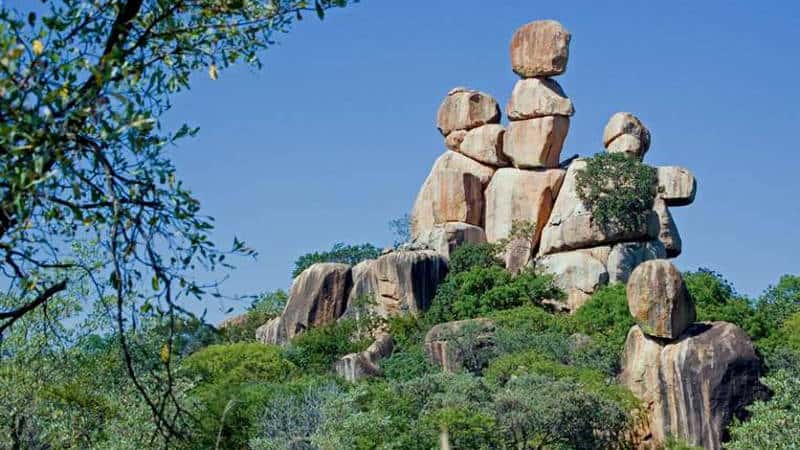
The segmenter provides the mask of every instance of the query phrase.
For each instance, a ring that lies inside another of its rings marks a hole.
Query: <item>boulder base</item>
[[[375,269],[378,282],[377,314],[383,317],[398,315],[412,314],[416,315],[428,309],[435,295],[438,286],[447,274],[448,268],[447,259],[435,251],[426,250],[422,251],[397,251],[382,256],[375,262]]]
[[[727,436],[725,430],[734,417],[742,419],[746,416],[745,407],[765,394],[765,389],[760,383],[761,365],[749,338],[743,330],[728,322],[693,323],[676,342],[670,343],[648,337],[638,326],[634,326],[628,334],[622,359],[622,370],[619,381],[644,402],[649,414],[649,429],[652,436],[652,447],[660,448],[670,435],[691,444],[712,450],[720,449]]]

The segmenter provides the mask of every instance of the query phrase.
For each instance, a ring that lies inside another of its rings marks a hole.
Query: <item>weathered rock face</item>
[[[587,251],[578,250],[544,256],[536,260],[535,268],[537,272],[553,274],[555,285],[567,293],[567,305],[573,313],[584,304],[594,292],[604,285],[608,284],[609,274],[604,264],[593,256]]]
[[[637,325],[628,334],[623,355],[620,382],[644,402],[650,413],[650,431],[655,445],[663,444],[668,436],[674,436],[691,444],[714,450],[722,448],[721,442],[726,438],[725,429],[734,417],[744,418],[746,406],[764,395],[765,390],[759,382],[761,366],[750,340],[744,331],[732,324],[723,322],[693,324],[677,341],[669,343],[648,337]]]
[[[352,382],[371,377],[381,376],[383,373],[379,365],[380,360],[391,355],[394,347],[394,339],[388,334],[382,333],[377,336],[375,341],[364,352],[347,354],[335,362],[333,366],[334,371],[346,380]]]
[[[457,248],[465,243],[481,243],[486,242],[486,236],[484,230],[480,227],[460,222],[448,222],[448,223],[436,225],[430,230],[421,233],[417,239],[412,242],[410,250],[432,250],[449,259],[450,254]]]
[[[486,189],[486,234],[488,242],[496,242],[510,235],[513,223],[517,221],[544,224],[548,219],[564,178],[565,171],[560,169],[552,169],[540,171],[530,171],[511,168],[504,168],[498,170]],[[538,241],[538,235],[532,241]],[[541,225],[536,227],[541,230]]]
[[[494,335],[495,329],[495,323],[488,319],[473,319],[467,320],[450,322],[439,324],[430,329],[425,338],[425,350],[431,363],[447,372],[453,373],[465,369],[479,369],[481,352],[491,351],[495,345]]]
[[[638,324],[646,334],[659,338],[676,339],[695,320],[696,316],[694,305],[678,269],[667,260],[659,259],[644,262],[637,267],[630,276],[627,286],[627,295],[630,312]]]
[[[282,345],[288,342],[289,339],[286,333],[286,330],[281,315],[272,319],[265,324],[256,329],[256,341],[266,344]]]
[[[610,283],[627,283],[631,274],[637,266],[646,261],[657,259],[662,259],[667,257],[666,251],[662,243],[658,241],[651,241],[649,242],[635,242],[615,244],[612,248],[607,260],[607,266]]]
[[[489,123],[499,123],[501,115],[499,105],[491,96],[482,92],[460,88],[456,88],[449,93],[439,108],[437,115],[437,127],[445,137],[455,130],[468,130]]]
[[[515,168],[558,168],[562,147],[569,129],[569,118],[565,116],[547,116],[532,119],[510,122],[505,135],[503,145],[503,152],[511,161]]]
[[[671,166],[663,166],[657,168],[659,197],[663,199],[667,206],[683,206],[691,204],[694,200],[696,192],[697,186],[696,180],[693,174],[687,169],[681,167]]]
[[[571,100],[566,95],[561,87],[555,80],[544,78],[530,78],[517,81],[511,95],[507,108],[507,114],[510,120],[515,121],[554,115],[571,116],[575,113]]]
[[[542,232],[539,254],[545,255],[563,251],[600,246],[627,241],[650,241],[657,238],[659,229],[658,217],[655,212],[650,211],[640,220],[641,226],[637,229],[625,229],[597,223],[593,220],[591,212],[578,197],[576,176],[578,171],[583,170],[586,166],[585,160],[577,159],[570,165],[548,221]]]
[[[344,313],[352,285],[352,277],[350,265],[334,263],[319,263],[313,265],[304,271],[294,280],[290,295],[285,308],[280,318],[280,324],[272,324],[276,329],[269,329],[264,336],[276,336],[276,340],[285,333],[285,338],[290,339],[310,328],[334,322]]]
[[[496,124],[489,124],[467,131],[459,148],[459,152],[483,164],[495,167],[501,167],[509,165],[509,163],[502,151],[505,129],[502,125]]]
[[[448,134],[445,140],[445,144],[446,148],[453,151],[458,152],[460,151],[460,147],[462,143],[468,132],[469,131],[463,130],[458,130],[452,132]]]
[[[607,150],[612,153],[623,153],[633,158],[642,160],[650,145],[650,132],[638,118],[630,113],[624,112],[620,112],[615,114],[611,117],[604,130],[603,139],[603,143]]]
[[[566,71],[569,54],[570,33],[558,22],[551,20],[543,20],[529,23],[516,30],[511,42],[510,51],[513,71],[523,78],[544,77],[562,74]]]
[[[413,238],[417,238],[421,233],[432,229],[435,224],[451,221],[465,222],[480,226],[483,222],[483,189],[492,177],[494,169],[479,163],[461,154],[450,151],[446,151],[434,164],[418,195],[412,211],[411,230]]]
[[[435,251],[426,250],[422,251],[397,251],[382,256],[374,263],[378,281],[378,298],[377,313],[383,317],[410,314],[418,314],[428,309],[435,295],[436,289],[447,274],[447,259]]]
[[[658,216],[660,225],[658,239],[664,247],[666,257],[673,258],[679,256],[682,251],[682,242],[676,225],[670,212],[663,199],[656,198],[653,209]]]

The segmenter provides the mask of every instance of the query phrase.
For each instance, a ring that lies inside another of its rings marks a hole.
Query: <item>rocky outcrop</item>
[[[319,263],[311,266],[304,271],[294,280],[290,294],[283,312],[280,317],[273,319],[257,331],[261,342],[273,344],[282,344],[310,328],[334,322],[344,313],[353,282],[350,265],[331,263]]]
[[[431,230],[434,225],[453,221],[470,223],[482,227],[484,203],[483,191],[494,173],[493,169],[458,153],[447,151],[436,160],[418,195],[412,211],[411,225],[412,237],[416,238],[423,232]]]
[[[424,344],[426,353],[430,362],[435,366],[447,372],[458,372],[464,369],[472,370],[479,369],[482,362],[481,352],[491,352],[495,345],[494,335],[495,329],[495,323],[488,319],[472,319],[439,324],[430,329],[425,338]]]
[[[569,54],[569,45],[572,35],[559,23],[552,20],[542,20],[529,23],[520,28],[514,33],[510,47],[512,70],[522,78],[545,77],[562,74],[566,71]]]
[[[380,333],[373,342],[364,352],[347,354],[333,363],[333,368],[335,372],[349,382],[354,382],[371,377],[382,376],[383,373],[379,365],[379,361],[391,355],[394,347],[394,341],[391,335],[384,333]]]
[[[503,142],[503,152],[511,161],[514,167],[527,169],[536,168],[558,168],[562,147],[569,129],[569,117],[554,115],[525,120],[513,121],[509,123]]]
[[[608,255],[606,265],[608,270],[610,283],[626,283],[635,268],[646,261],[668,257],[666,251],[662,243],[658,241],[650,241],[648,242],[630,242],[615,244]]]
[[[682,241],[675,222],[670,211],[663,199],[659,197],[655,200],[653,209],[658,216],[659,222],[659,230],[658,239],[665,249],[665,256],[671,258],[679,256],[682,251]]]
[[[438,286],[447,274],[448,266],[446,258],[435,251],[424,250],[422,251],[397,251],[381,256],[375,263],[374,269],[378,280],[377,313],[383,317],[410,314],[416,315],[428,309],[435,295]]]
[[[486,234],[488,242],[496,242],[509,236],[514,222],[533,222],[538,224],[545,223],[549,217],[556,197],[557,197],[566,171],[559,169],[554,169],[539,171],[530,171],[511,168],[504,168],[498,170],[486,189]],[[538,235],[533,240],[538,242]]]
[[[507,159],[503,153],[503,141],[505,132],[505,128],[501,125],[497,124],[489,124],[471,130],[466,133],[457,151],[483,164],[495,167],[503,167],[509,164]]]
[[[628,334],[623,354],[620,382],[644,402],[650,417],[651,448],[661,446],[670,435],[691,444],[712,450],[720,449],[726,437],[726,428],[734,417],[745,418],[745,407],[766,393],[759,381],[761,365],[750,340],[744,331],[732,324],[723,322],[693,324],[673,342],[648,337],[637,324]]]
[[[577,191],[577,172],[586,168],[585,160],[578,159],[570,165],[548,221],[545,225],[542,234],[539,255],[545,255],[565,251],[606,245],[626,241],[650,241],[657,238],[659,229],[658,216],[653,212],[646,213],[640,222],[641,226],[634,229],[627,229],[607,224],[596,223],[590,209],[581,201]]]
[[[571,311],[575,311],[579,308],[601,287],[607,284],[609,276],[606,266],[589,252],[579,250],[544,256],[536,260],[535,270],[540,273],[546,273],[554,275],[554,284],[567,294],[567,305]]]
[[[665,259],[647,261],[641,264],[633,271],[627,284],[627,298],[630,311],[637,323],[646,334],[654,337],[672,339],[677,338],[696,318],[694,304],[685,285],[681,274],[673,264]]]
[[[624,112],[620,112],[615,114],[611,117],[604,130],[603,137],[603,143],[609,153],[622,153],[630,157],[642,160],[646,152],[649,150],[651,137],[649,131],[639,119],[631,113]]]
[[[465,223],[459,222],[450,222],[443,224],[434,225],[432,229],[423,232],[409,245],[404,249],[411,250],[433,250],[448,259],[453,250],[466,243],[472,243],[474,244],[483,243],[487,241],[483,228]]]
[[[457,88],[450,91],[440,106],[437,115],[437,127],[444,136],[448,136],[452,132],[458,130],[467,130],[491,123],[499,123],[501,111],[498,104],[490,95],[474,90],[463,88]]]
[[[530,78],[517,81],[513,89],[506,111],[510,120],[516,121],[556,115],[565,116],[572,116],[574,112],[573,104],[564,92],[561,86],[554,80],[546,78]]]
[[[666,206],[685,206],[691,204],[694,200],[696,194],[697,184],[694,175],[687,169],[681,167],[671,166],[657,167],[658,185],[659,197],[664,200]]]

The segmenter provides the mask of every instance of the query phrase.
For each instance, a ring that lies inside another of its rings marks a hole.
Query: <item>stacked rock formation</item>
[[[257,329],[256,334],[257,340],[264,343],[282,345],[307,329],[331,323],[343,317],[357,315],[357,306],[362,297],[367,297],[370,312],[382,317],[400,314],[415,314],[428,308],[435,294],[436,288],[447,274],[447,260],[434,251],[425,250],[388,253],[375,260],[367,260],[352,267],[346,264],[328,263],[316,263],[304,271],[295,279],[286,305],[282,314]]]
[[[595,220],[590,208],[581,201],[577,192],[576,175],[587,163],[580,159],[559,164],[574,107],[554,77],[566,72],[571,34],[558,22],[546,20],[527,24],[515,31],[510,48],[512,69],[520,78],[515,85],[507,106],[508,128],[500,125],[500,108],[489,94],[464,88],[453,89],[442,103],[437,115],[437,125],[444,137],[447,150],[435,162],[417,197],[412,213],[412,248],[436,250],[445,256],[463,242],[510,242],[505,255],[507,269],[515,272],[530,263],[540,271],[554,273],[557,284],[569,294],[565,308],[575,311],[600,287],[611,282],[625,282],[633,269],[645,260],[679,256],[682,242],[668,207],[692,204],[697,188],[692,172],[678,167],[658,167],[659,193],[652,210],[637,230],[614,229]],[[651,135],[641,120],[629,113],[617,113],[612,116],[604,130],[603,143],[609,153],[621,153],[641,161],[650,147]],[[534,224],[532,236],[511,236],[515,223]]]
[[[649,418],[649,436],[643,436],[642,448],[660,448],[670,436],[707,449],[719,449],[726,436],[725,429],[734,417],[743,418],[746,406],[765,392],[759,381],[761,366],[750,339],[743,330],[728,322],[695,323],[695,307],[679,272],[669,261],[661,259],[644,262],[633,271],[627,285],[629,309],[636,322],[628,334],[624,349],[620,382],[644,402]]]

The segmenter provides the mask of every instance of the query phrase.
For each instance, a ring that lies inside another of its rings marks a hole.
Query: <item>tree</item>
[[[734,424],[731,428],[731,440],[727,445],[727,449],[750,450],[770,448],[800,448],[800,407],[797,402],[800,392],[800,378],[796,375],[791,375],[785,372],[779,371],[763,380],[774,392],[773,398],[768,401],[757,401],[747,409],[752,415],[748,421]]]
[[[218,293],[215,282],[198,279],[197,272],[227,267],[226,255],[255,253],[236,239],[229,251],[216,247],[210,238],[214,220],[201,214],[199,202],[179,179],[166,151],[170,145],[199,131],[185,124],[172,132],[162,129],[161,119],[175,93],[189,88],[191,74],[203,69],[214,80],[227,66],[240,62],[259,67],[259,53],[309,11],[322,18],[327,8],[340,7],[358,0],[194,0],[55,0],[45,3],[43,15],[0,7],[0,271],[14,301],[0,310],[0,335],[33,310],[42,309],[70,284],[86,280],[93,286],[96,302],[110,298],[109,313],[114,317],[127,373],[151,411],[161,433],[179,435],[174,419],[165,416],[168,403],[181,410],[171,389],[174,380],[170,357],[174,334],[166,336],[163,363],[150,384],[140,381],[127,332],[147,317],[174,324],[179,316],[188,314],[181,304],[182,299]],[[86,237],[96,240],[103,253],[100,263],[87,262],[70,249],[69,243]]]

